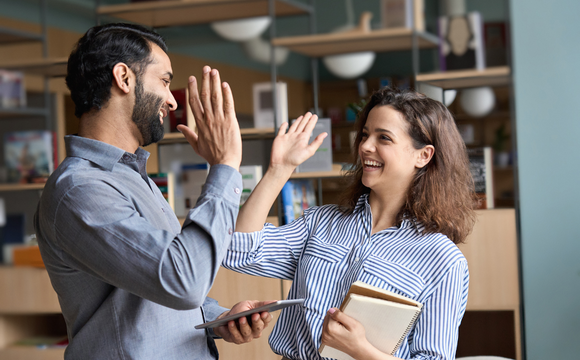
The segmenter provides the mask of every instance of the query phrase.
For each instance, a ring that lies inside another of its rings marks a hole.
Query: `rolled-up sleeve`
[[[249,233],[243,233],[235,232],[233,238],[222,265],[226,268],[245,274],[289,280],[293,279],[302,249],[309,235],[306,219],[304,215],[287,225],[279,227],[266,223],[261,231]]]

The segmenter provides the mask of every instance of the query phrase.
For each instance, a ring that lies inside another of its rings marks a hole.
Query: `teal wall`
[[[521,215],[521,240],[527,360],[561,359],[580,359],[580,227],[580,150],[580,101],[578,93],[580,82],[580,0],[562,0],[555,2],[540,0],[511,0],[517,129]]]

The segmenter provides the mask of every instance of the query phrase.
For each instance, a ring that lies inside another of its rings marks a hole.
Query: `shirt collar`
[[[370,205],[368,201],[369,195],[368,193],[360,196],[356,205],[353,213],[360,213],[368,210],[368,215],[372,214],[371,213]],[[413,227],[418,229],[422,227],[419,221],[414,218],[408,217],[410,216],[405,216],[402,221],[398,229],[404,229]]]
[[[121,149],[109,144],[96,140],[74,135],[67,135],[65,138],[65,143],[67,156],[81,158],[92,162],[100,167],[109,171],[112,171],[113,167],[121,160],[125,162],[139,160],[146,161],[151,154],[145,150],[138,148],[134,155]]]

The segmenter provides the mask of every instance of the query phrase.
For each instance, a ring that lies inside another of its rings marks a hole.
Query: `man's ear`
[[[426,166],[432,158],[435,152],[435,148],[431,145],[427,145],[421,149],[417,150],[418,151],[418,155],[416,165],[417,168],[422,168]]]
[[[127,95],[131,90],[132,85],[134,85],[134,74],[130,68],[124,63],[121,62],[116,64],[113,68],[113,84],[123,92]]]

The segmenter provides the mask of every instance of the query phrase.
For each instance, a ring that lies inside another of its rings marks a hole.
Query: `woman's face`
[[[359,154],[363,167],[362,183],[372,190],[379,193],[393,191],[406,191],[411,183],[417,168],[425,165],[431,157],[425,163],[423,149],[416,150],[413,146],[412,140],[407,130],[408,124],[401,113],[388,106],[376,106],[370,112],[363,130],[363,134],[359,149]]]

